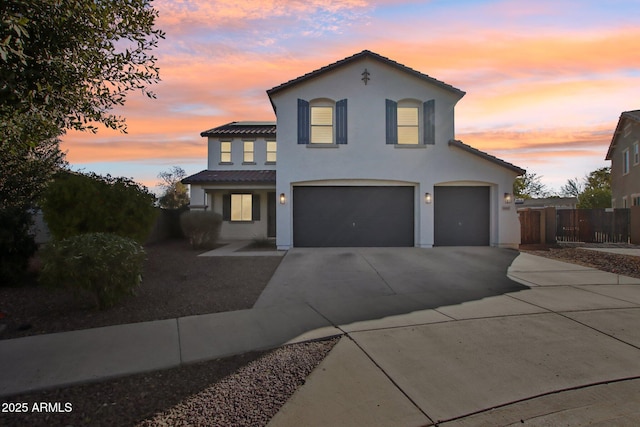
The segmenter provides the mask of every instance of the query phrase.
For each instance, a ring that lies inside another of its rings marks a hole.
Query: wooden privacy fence
[[[630,209],[617,209],[613,210],[597,209],[577,209],[573,210],[557,210],[556,233],[556,241],[571,242],[598,243],[628,243],[630,235]]]
[[[521,244],[533,244],[561,242],[606,243],[633,243],[638,244],[638,237],[640,233],[640,207],[634,207],[633,217],[630,209],[563,209],[557,210],[553,208],[535,209],[526,209],[518,210],[521,228]]]
[[[542,243],[540,231],[541,227],[541,210],[526,209],[519,212],[520,223],[521,227],[521,244],[537,244]]]

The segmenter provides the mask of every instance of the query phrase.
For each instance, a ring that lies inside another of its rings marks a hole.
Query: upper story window
[[[243,144],[243,163],[253,163],[254,161],[254,142],[252,141],[244,141]]]
[[[347,144],[347,100],[345,99],[335,102],[331,100],[325,99],[314,100],[310,102],[302,99],[298,99],[298,144]]]
[[[266,144],[266,162],[269,163],[275,163],[277,158],[277,142],[275,141],[267,141]]]
[[[636,165],[640,164],[640,144],[639,142],[635,142],[633,146],[633,160],[634,158],[633,164]]]
[[[629,149],[627,149],[622,152],[622,171],[623,175],[625,175],[629,173]]]
[[[416,106],[398,106],[397,110],[398,144],[419,144],[419,108]]]
[[[385,108],[386,132],[386,144],[408,145],[429,144],[435,144],[435,101],[431,100],[423,103],[411,100],[395,101],[387,99]]]
[[[333,107],[327,106],[311,106],[311,136],[310,143],[316,143],[333,144]]]
[[[231,142],[229,141],[222,141],[220,144],[220,162],[223,163],[231,163]]]

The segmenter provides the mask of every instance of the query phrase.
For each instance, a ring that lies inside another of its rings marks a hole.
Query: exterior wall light
[[[280,204],[284,205],[286,202],[286,197],[284,193],[281,193],[279,197],[279,200]]]
[[[427,193],[429,192],[425,193],[425,197],[424,199],[426,204],[431,204],[432,202],[432,197],[431,193]]]
[[[504,203],[507,204],[511,204],[512,200],[512,195],[509,193],[504,193]]]

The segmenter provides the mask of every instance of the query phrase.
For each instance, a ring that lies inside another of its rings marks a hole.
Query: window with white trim
[[[640,142],[635,142],[633,146],[633,162],[634,166],[640,164]]]
[[[624,196],[622,199],[622,208],[627,208],[629,207],[628,203],[628,199],[627,196]]]
[[[243,144],[243,162],[246,163],[253,163],[254,161],[254,142],[252,141],[244,141]]]
[[[231,221],[252,221],[252,194],[231,194]]]
[[[629,149],[627,149],[623,151],[622,156],[622,171],[623,175],[625,175],[629,173]]]
[[[266,144],[266,159],[267,163],[276,163],[277,155],[277,142],[275,141],[267,141]]]
[[[223,163],[230,163],[231,161],[231,142],[229,141],[222,141],[220,144],[220,162]]]

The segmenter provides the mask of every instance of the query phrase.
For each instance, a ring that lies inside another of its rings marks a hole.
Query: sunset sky
[[[115,112],[127,117],[128,135],[101,128],[97,134],[70,132],[62,138],[62,146],[73,169],[129,177],[154,189],[158,173],[178,165],[190,175],[206,168],[206,138],[199,137],[199,132],[236,120],[276,120],[266,90],[298,76],[367,49],[468,92],[456,106],[456,138],[543,177],[541,181],[556,191],[570,178],[582,177],[596,168],[609,165],[604,158],[621,111],[640,109],[640,24],[640,0],[447,1],[357,0],[154,0],[160,15],[157,25],[167,33],[156,51],[162,81],[151,88],[158,96],[154,101],[138,93],[130,95],[125,106]]]

